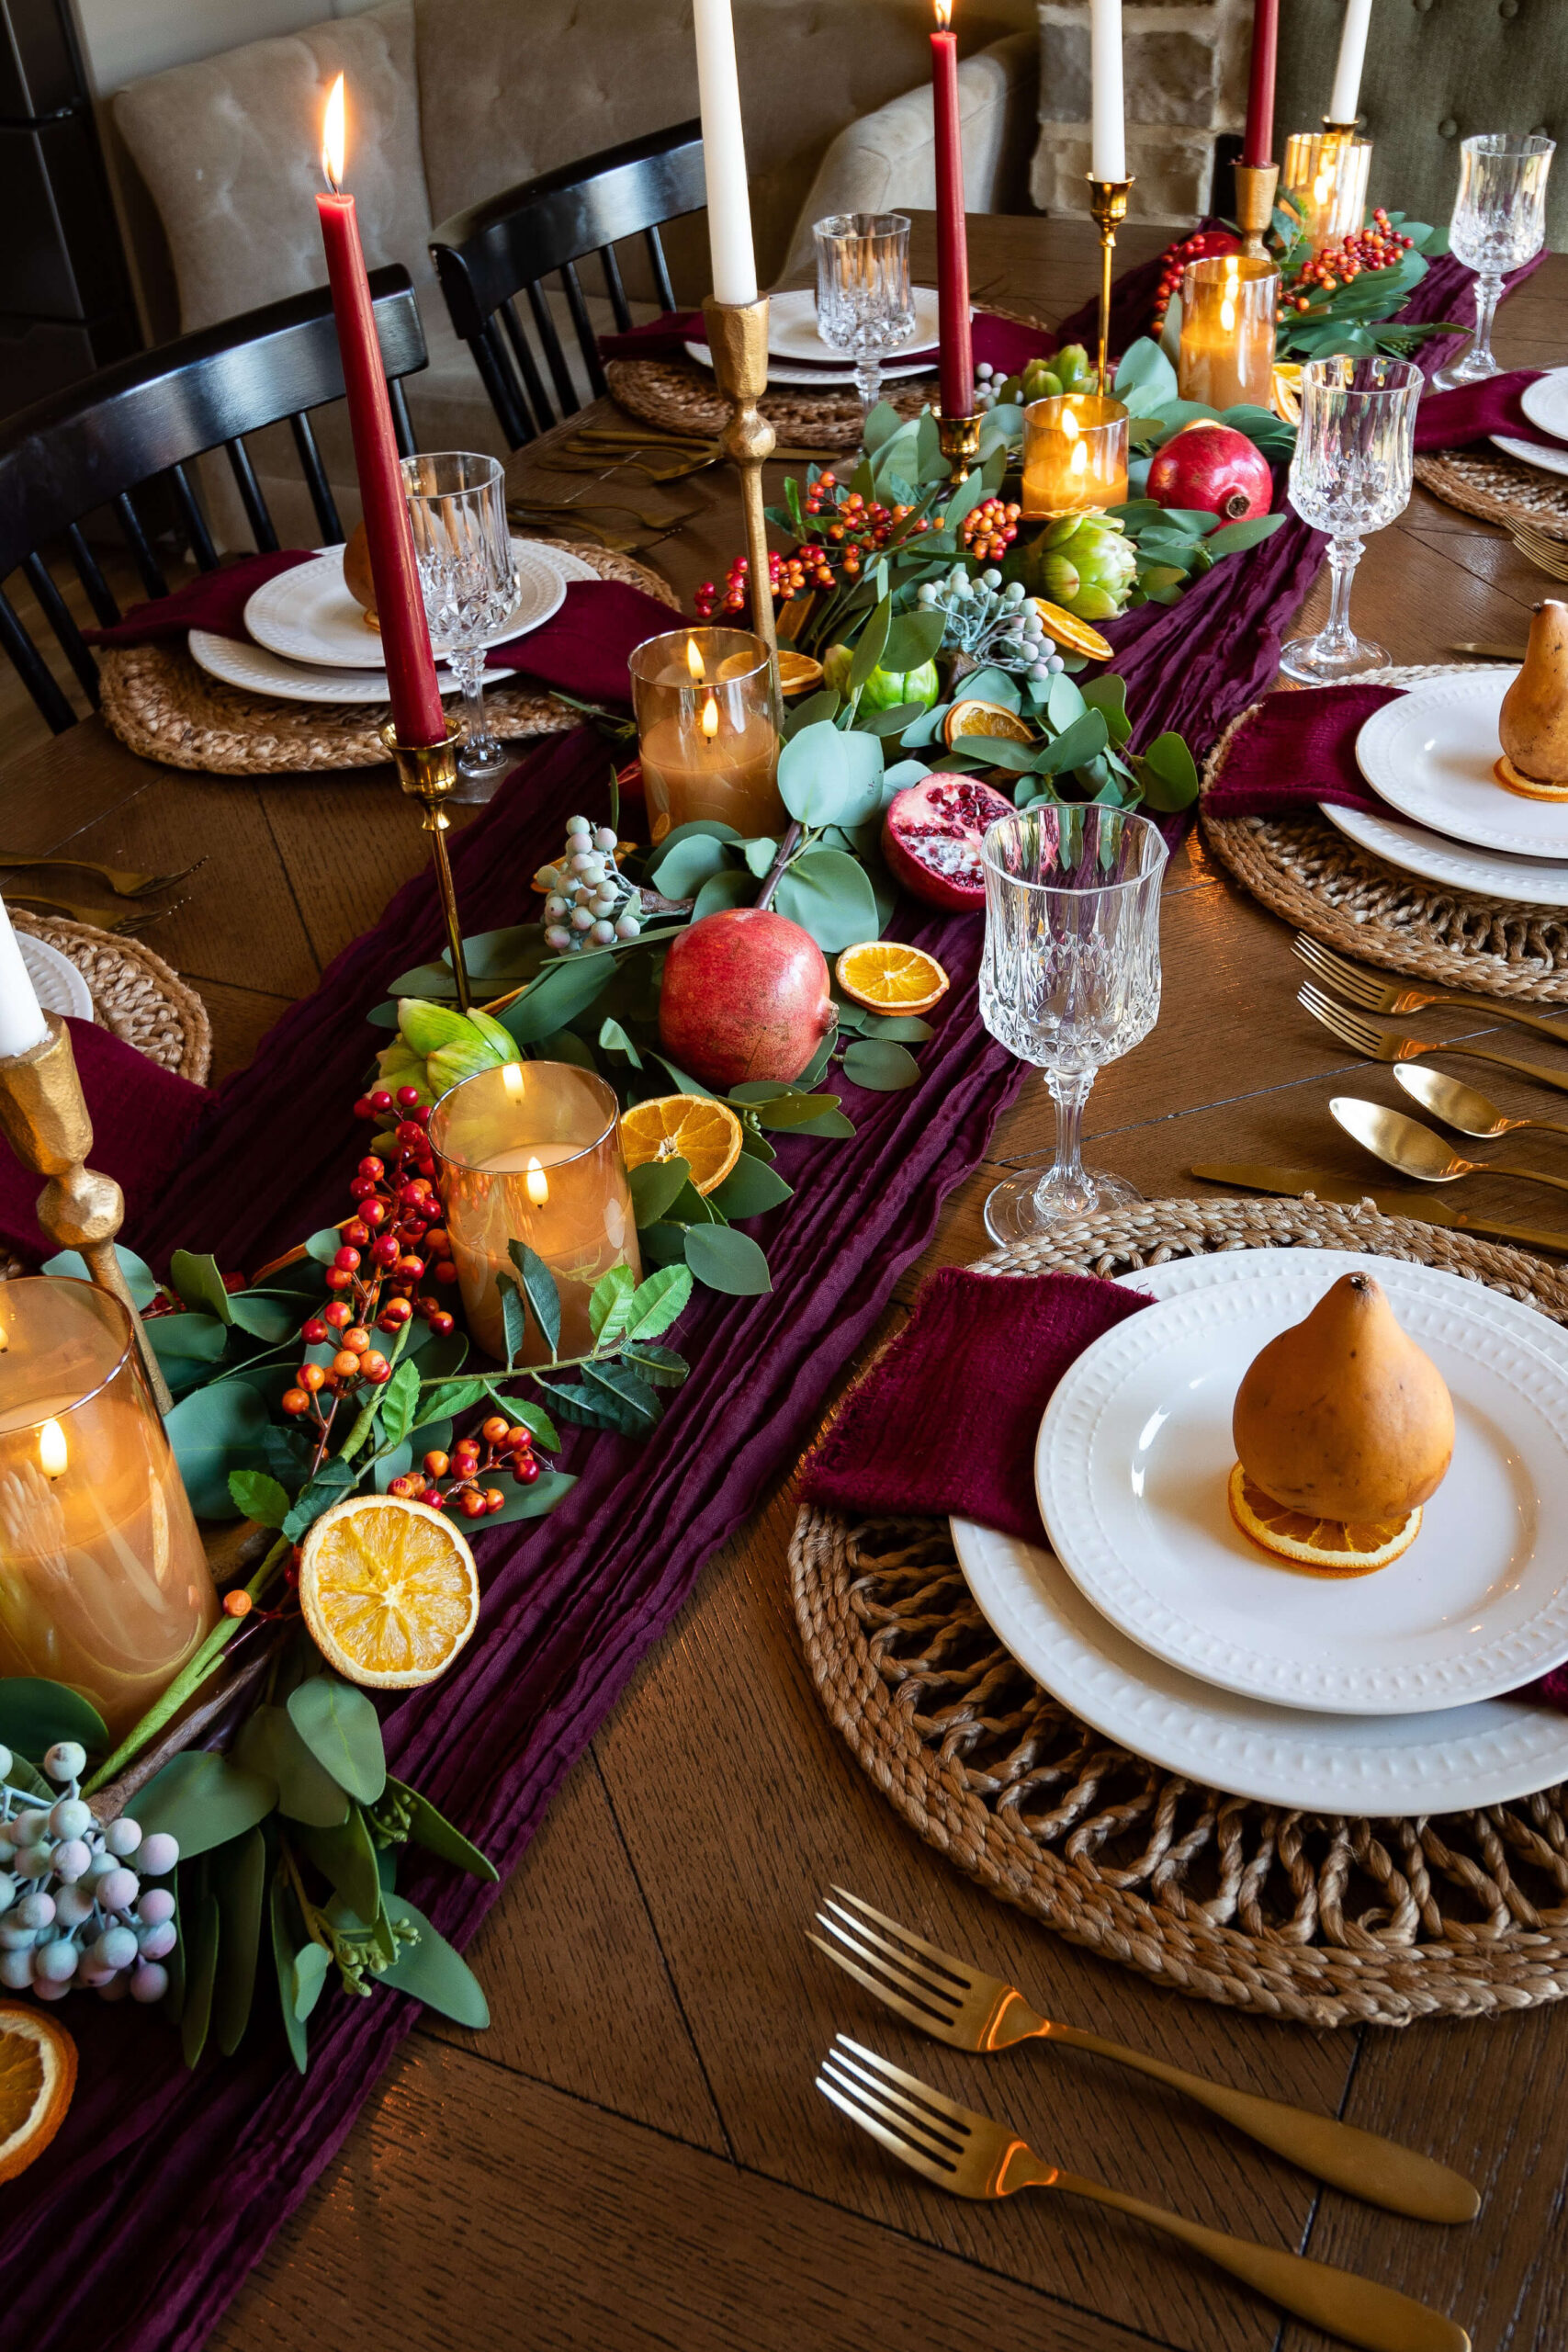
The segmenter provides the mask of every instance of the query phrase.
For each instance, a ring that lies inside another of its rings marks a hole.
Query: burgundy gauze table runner
[[[483,1605],[479,1634],[445,1677],[386,1713],[388,1760],[479,1842],[505,1876],[523,1857],[552,1795],[690,1592],[705,1560],[746,1519],[811,1439],[834,1380],[868,1340],[899,1275],[931,1240],[943,1197],[973,1169],[1025,1073],[984,1032],[974,1006],[981,922],[936,916],[903,900],[891,933],[939,954],[954,984],[910,1092],[875,1096],[842,1087],[858,1135],[843,1142],[785,1140],[779,1162],[797,1197],[764,1223],[774,1293],[736,1301],[700,1292],[674,1336],[694,1367],[650,1442],[573,1431],[561,1460],[581,1478],[554,1516],[479,1538]],[[263,1953],[254,2029],[236,2058],[184,2069],[176,2038],[153,2017],[82,1998],[64,2005],[83,2055],[73,2108],[51,2149],[0,2197],[0,2306],[17,2342],[93,2343],[99,2352],[194,2352],[279,2226],[333,2157],[379,2074],[421,2012],[391,1991],[361,2001],[329,1994],[312,2018],[310,2073],[298,2076],[269,2018],[269,1957]],[[432,880],[422,874],[266,1036],[250,1070],[213,1098],[175,1182],[125,1238],[157,1263],[180,1244],[249,1269],[338,1213],[357,1145],[348,1113],[378,1036],[362,1017],[394,973],[439,952],[443,933]],[[1216,565],[1175,608],[1149,605],[1109,627],[1141,741],[1177,727],[1200,754],[1276,674],[1279,638],[1314,575],[1323,542],[1294,517],[1257,550]],[[582,732],[533,751],[490,809],[456,841],[453,862],[468,930],[517,921],[534,867],[558,852],[565,816],[604,811],[609,752]],[[467,1944],[499,1891],[442,1869],[410,1875],[407,1891],[457,1945]],[[1144,330],[1159,272],[1153,261],[1121,280],[1112,322],[1113,349]],[[1416,288],[1408,316],[1444,317],[1471,276],[1446,258]],[[1061,330],[1081,335],[1093,322],[1088,309]],[[1429,368],[1452,343],[1424,347]]]

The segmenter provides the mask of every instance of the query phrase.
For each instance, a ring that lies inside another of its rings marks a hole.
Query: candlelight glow
[[[521,1063],[509,1063],[502,1067],[502,1080],[505,1092],[508,1098],[514,1101],[520,1099],[524,1091],[524,1072]]]
[[[700,722],[703,737],[711,743],[716,736],[719,726],[719,712],[716,695],[710,691],[705,699]]]
[[[686,653],[687,668],[694,684],[705,683],[705,673],[703,654],[694,639],[688,637]]]
[[[934,0],[935,13],[938,30],[946,30],[951,28],[953,6],[953,0]]]
[[[8,1336],[4,1324],[0,1322],[0,1353],[5,1352],[8,1347]]]
[[[548,1204],[549,1192],[547,1180],[537,1158],[530,1155],[525,1174],[525,1188],[530,1204],[536,1207],[543,1207]]]
[[[1321,207],[1328,201],[1333,190],[1335,175],[1331,165],[1325,165],[1319,173],[1313,185],[1313,199],[1315,206]]]
[[[1070,440],[1077,438],[1081,431],[1077,418],[1069,406],[1064,410],[1059,420],[1061,429],[1065,436]]]
[[[1089,456],[1088,445],[1080,438],[1074,443],[1069,460],[1069,472],[1075,476],[1081,475],[1087,470]]]
[[[333,84],[328,97],[323,121],[321,161],[323,173],[333,193],[340,193],[344,164],[345,132],[344,77],[341,73]]]
[[[64,1433],[58,1420],[51,1419],[43,1423],[39,1431],[39,1464],[45,1476],[54,1479],[62,1475],[68,1465],[68,1449]]]
[[[1227,334],[1234,333],[1236,322],[1236,290],[1238,276],[1238,262],[1236,255],[1227,257],[1224,294],[1220,314],[1221,329]]]

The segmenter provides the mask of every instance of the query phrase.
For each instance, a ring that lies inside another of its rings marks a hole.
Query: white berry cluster
[[[610,826],[594,829],[585,816],[574,816],[568,820],[566,853],[557,864],[541,867],[535,876],[536,884],[547,892],[545,943],[558,954],[635,940],[641,933],[640,893],[621,876],[616,861],[616,834]]]
[[[974,394],[976,413],[987,413],[998,403],[1005,379],[998,376],[989,363],[980,362],[975,368]]]
[[[63,1792],[49,1804],[9,1783],[13,1754],[0,1744],[0,1986],[58,2001],[73,1988],[96,1989],[103,1998],[157,2002],[167,1989],[168,1974],[162,1963],[176,1946],[175,1897],[167,1887],[142,1887],[144,1879],[167,1877],[180,1857],[176,1839],[164,1832],[143,1835],[139,1822],[124,1815],[102,1826],[78,1791],[86,1754],[77,1743],[52,1746],[44,1758],[43,1770]]]
[[[944,649],[961,650],[977,661],[1025,675],[1035,684],[1044,684],[1065,668],[1064,659],[1043,629],[1033,602],[1017,580],[1003,587],[1001,571],[990,567],[973,579],[960,562],[946,578],[924,582],[917,593],[919,607],[942,612],[946,624],[942,642]]]

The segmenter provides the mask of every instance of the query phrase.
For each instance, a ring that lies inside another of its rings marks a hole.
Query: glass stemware
[[[1362,533],[1384,527],[1404,510],[1412,492],[1416,404],[1423,383],[1419,368],[1408,361],[1382,357],[1353,358],[1341,355],[1308,361],[1301,371],[1301,417],[1289,482],[1291,503],[1314,528],[1329,533],[1330,607],[1325,628],[1314,637],[1292,640],[1281,649],[1280,666],[1285,674],[1309,684],[1329,684],[1385,664],[1390,657],[1381,645],[1354,637],[1348,618],[1352,575],[1363,551]]]
[[[1126,1053],[1154,1028],[1160,1004],[1159,901],[1167,849],[1156,826],[1141,816],[1098,806],[1046,806],[1002,818],[987,831],[983,851],[987,907],[979,1000],[984,1025],[1010,1052],[1043,1069],[1056,1109],[1056,1158],[1043,1174],[1034,1167],[994,1188],[985,1206],[986,1227],[999,1244],[1038,1238],[1059,1218],[1137,1203],[1143,1195],[1123,1180],[1084,1169],[1079,1152],[1082,1113],[1099,1068]]]
[[[1490,348],[1493,322],[1505,276],[1534,257],[1544,244],[1546,185],[1555,142],[1542,134],[1495,133],[1472,136],[1462,141],[1460,184],[1450,224],[1450,252],[1478,274],[1474,288],[1477,325],[1472,344],[1461,358],[1438,371],[1431,380],[1443,390],[1483,380],[1502,371]]]
[[[827,217],[814,225],[818,262],[818,329],[822,341],[852,357],[856,386],[864,410],[872,408],[879,398],[883,355],[908,343],[915,332],[916,316],[911,294],[908,256],[909,220],[903,215],[858,212]]]
[[[486,644],[517,603],[519,589],[507,519],[503,468],[492,457],[466,451],[410,456],[401,461],[420,581],[434,650],[447,662],[463,692],[466,739],[457,754],[459,800],[486,799],[512,764],[512,756],[488,729],[482,694]]]

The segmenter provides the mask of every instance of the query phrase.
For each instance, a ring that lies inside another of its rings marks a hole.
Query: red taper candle
[[[1279,0],[1255,0],[1247,108],[1242,165],[1252,169],[1272,163]]]
[[[340,192],[344,158],[344,76],[339,76],[329,97],[322,141],[322,166],[333,193],[317,198],[344,373],[346,398],[392,716],[398,741],[408,748],[443,743],[446,730],[417,569],[400,466],[353,197]]]
[[[969,416],[975,408],[963,161],[959,118],[956,40],[950,28],[953,0],[935,0],[938,28],[931,37],[937,224],[941,406],[946,417]]]

